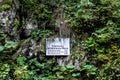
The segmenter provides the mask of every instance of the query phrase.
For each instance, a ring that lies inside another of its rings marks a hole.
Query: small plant
[[[96,47],[98,45],[95,40],[95,39],[91,37],[89,38],[88,39],[86,42],[87,45],[85,46],[89,48],[92,47]]]
[[[8,10],[12,7],[11,6],[7,4],[3,4],[5,5],[2,5],[1,9],[4,10]]]
[[[10,67],[8,64],[3,64],[1,65],[0,66],[0,79],[9,79],[9,75]]]
[[[15,48],[18,46],[18,42],[10,41],[6,41],[5,48],[9,49],[12,48],[14,49]]]
[[[21,66],[15,67],[15,70],[13,74],[15,77],[15,79],[19,80],[22,79],[29,80],[27,79],[32,79],[33,72],[29,70],[28,70],[27,66],[23,65],[25,66]]]
[[[97,67],[96,67],[93,65],[83,65],[81,69],[80,70],[81,72],[85,72],[88,77],[92,75],[96,75],[97,73]]]
[[[40,38],[45,38],[49,37],[49,36],[54,34],[54,32],[50,30],[34,30],[33,32],[32,30],[31,37],[33,38],[42,39]]]
[[[27,60],[26,57],[22,56],[24,57],[21,57],[17,58],[17,64],[20,65],[25,65],[25,61]]]

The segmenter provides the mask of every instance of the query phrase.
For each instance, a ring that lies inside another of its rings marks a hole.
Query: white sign
[[[49,56],[58,56],[56,55],[60,56],[59,55],[61,56],[64,55],[62,56],[66,55],[70,55],[70,39],[68,38],[55,38],[53,39],[49,38],[47,39],[46,40],[46,55]]]

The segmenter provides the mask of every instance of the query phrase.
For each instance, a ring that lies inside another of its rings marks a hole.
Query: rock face
[[[30,36],[31,31],[37,29],[38,27],[39,26],[32,23],[30,22],[32,21],[26,21],[26,25],[24,27],[24,32],[26,37],[29,36]]]
[[[15,8],[11,8],[8,10],[0,12],[0,27],[3,32],[8,35],[16,39],[17,40],[19,40],[18,29],[17,31],[18,25],[17,27],[15,21],[17,20],[16,17],[16,13]]]
[[[45,54],[45,39],[37,41],[36,39],[31,39],[30,37],[32,30],[38,29],[39,28],[37,24],[33,24],[30,20],[23,20],[26,22],[24,22],[25,24],[21,26],[19,25],[21,21],[19,21],[20,16],[18,15],[16,11],[18,11],[13,7],[8,10],[0,12],[0,30],[1,30],[9,37],[11,38],[9,40],[19,41],[21,43],[16,51],[16,52],[17,53],[13,54],[13,58],[16,58],[20,56],[25,56],[29,59],[33,57],[37,57],[39,60],[40,61],[44,61],[44,59],[48,58]],[[70,54],[72,55],[65,57],[60,56],[62,57],[55,57],[56,59],[55,63],[61,66],[65,66],[69,64],[70,65],[74,65],[76,70],[77,69],[81,68],[80,67],[80,63],[82,62],[82,59],[83,57],[83,59],[84,61],[84,57],[83,55],[82,57],[81,59],[80,59],[74,56],[77,56],[75,55]],[[63,25],[63,27],[61,27],[61,37],[65,36],[66,37],[70,37],[70,29],[67,28],[69,27],[65,27],[66,24],[65,23],[61,25]],[[20,37],[21,29],[25,38],[26,37],[27,39],[23,41]],[[72,40],[70,41],[73,42],[76,40],[74,39]],[[75,43],[71,43],[72,46]],[[54,57],[50,57],[51,59]],[[75,51],[74,53],[76,53]]]
[[[0,0],[1,3],[3,0]]]
[[[14,9],[11,9],[7,11],[2,11],[0,14],[0,18],[2,28],[3,27],[10,26],[8,27],[13,26],[14,20],[16,15],[16,11],[15,13]]]

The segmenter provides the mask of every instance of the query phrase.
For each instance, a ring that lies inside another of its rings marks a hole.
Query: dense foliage
[[[5,80],[39,80],[119,80],[120,78],[120,19],[120,1],[118,0],[18,0],[21,8],[18,10],[20,14],[19,15],[20,18],[16,18],[14,27],[18,29],[20,34],[25,35],[23,34],[22,33],[22,29],[23,30],[27,20],[30,20],[32,24],[33,23],[39,26],[38,29],[33,30],[27,38],[28,39],[24,38],[21,37],[19,41],[10,38],[9,35],[0,29],[0,79]],[[70,64],[63,66],[59,66],[56,62],[56,58],[58,57],[49,57],[45,56],[45,47],[39,48],[38,51],[42,56],[41,60],[40,61],[37,57],[31,58],[27,58],[29,57],[25,55],[19,56],[16,57],[18,58],[14,58],[14,54],[22,54],[18,51],[21,46],[25,46],[30,47],[27,43],[29,43],[29,39],[33,39],[37,42],[44,42],[44,39],[59,33],[59,26],[57,23],[58,18],[60,18],[59,15],[61,15],[61,10],[65,14],[64,21],[67,24],[69,24],[69,28],[75,33],[76,39],[71,49],[71,55],[73,59],[76,58],[80,60],[82,55],[81,51],[77,51],[79,50],[79,46],[77,46],[78,44],[82,46],[82,51],[84,51],[87,58],[87,60],[82,62],[81,63],[79,69],[75,69],[75,66]],[[12,3],[16,0],[4,0],[4,2],[0,3],[0,12],[9,10],[12,6]]]

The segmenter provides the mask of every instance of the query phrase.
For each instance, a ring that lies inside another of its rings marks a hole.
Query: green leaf
[[[1,46],[0,44],[0,51],[3,51],[4,50],[4,46]]]
[[[80,70],[86,70],[92,72],[94,72],[98,69],[93,65],[87,65],[83,66],[84,67]]]
[[[79,76],[81,74],[79,73],[73,73],[72,76],[75,77]]]
[[[62,66],[60,69],[60,71],[64,72],[65,71],[67,70],[66,67]]]
[[[17,63],[20,65],[24,65],[26,60],[27,60],[24,56],[22,57],[17,58]]]
[[[58,76],[59,79],[64,79],[64,76]]]
[[[95,50],[98,52],[103,53],[105,50],[105,48],[103,47],[97,47]]]
[[[69,69],[74,69],[76,67],[72,65],[66,65],[66,68]]]
[[[14,48],[18,46],[18,42],[8,41],[6,41],[5,47],[8,48]]]

